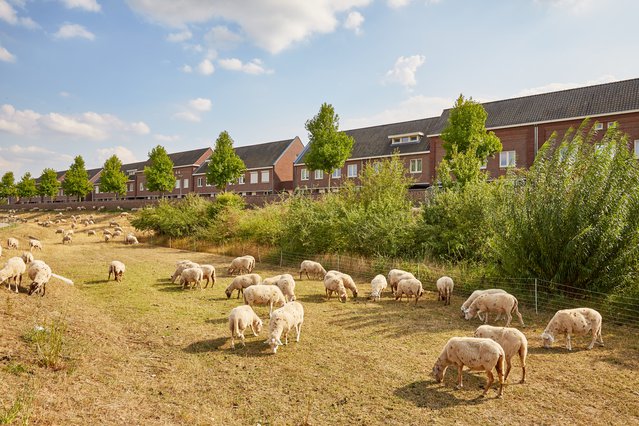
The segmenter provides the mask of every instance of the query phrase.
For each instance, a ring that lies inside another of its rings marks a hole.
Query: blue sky
[[[632,0],[512,0],[508,1],[414,0],[207,0],[0,0],[0,174],[12,170],[19,178],[26,170],[38,177],[44,167],[66,169],[76,154],[83,155],[88,168],[99,167],[114,152],[125,162],[144,160],[152,147],[160,143],[170,152],[213,146],[220,132],[227,129],[238,147],[300,136],[306,144],[305,121],[317,113],[322,102],[331,102],[341,117],[341,129],[346,129],[439,115],[460,93],[485,101],[639,77],[639,34],[636,30],[639,2]]]

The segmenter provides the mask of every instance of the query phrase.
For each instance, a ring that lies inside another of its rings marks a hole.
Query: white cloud
[[[5,0],[0,0],[0,20],[8,23],[12,25],[20,25],[26,28],[31,29],[35,29],[39,28],[39,25],[29,17],[18,17],[18,15],[14,8]],[[25,7],[21,3],[20,6]]]
[[[198,122],[202,121],[200,115],[195,112],[191,111],[180,111],[182,112],[175,113],[172,118],[178,119],[183,121],[194,122]]]
[[[125,147],[121,146],[114,146],[116,147],[102,148],[97,149],[97,159],[100,164],[104,164],[105,161],[113,155],[116,155],[120,159],[123,164],[136,162],[139,161],[133,153],[132,151]]]
[[[190,101],[189,102],[189,106],[193,109],[197,111],[205,112],[206,111],[210,111],[212,106],[212,103],[210,99],[202,98],[197,98]]]
[[[364,21],[364,17],[358,11],[354,11],[349,13],[345,22],[344,27],[355,32],[355,34],[361,34],[361,26]]]
[[[61,91],[60,93],[59,91],[59,96],[66,98],[70,97],[71,95],[70,93],[65,91]]]
[[[9,62],[15,62],[15,56],[9,52],[5,47],[0,46],[0,61]]]
[[[90,40],[95,40],[95,35],[89,31],[81,25],[77,24],[64,23],[60,28],[54,35],[54,37],[59,39],[80,38],[84,38]]]
[[[186,73],[192,73],[193,70],[191,66],[186,64],[179,69],[183,72]]]
[[[178,112],[173,115],[174,119],[191,122],[201,122],[202,118],[201,117],[202,114],[211,110],[212,106],[212,102],[210,99],[202,98],[196,98],[189,101],[186,106],[183,106],[181,111]]]
[[[370,116],[342,120],[341,128],[346,129],[358,128],[377,125],[387,123],[392,123],[424,118],[437,116],[441,115],[443,109],[452,107],[454,100],[445,98],[435,97],[428,97],[421,95],[417,95],[409,98],[397,105]]]
[[[339,24],[337,16],[354,8],[367,6],[372,0],[334,0],[312,1],[287,0],[277,1],[249,0],[239,2],[224,0],[185,0],[178,2],[174,0],[129,0],[128,3],[131,8],[151,20],[176,27],[180,27],[190,23],[205,23],[215,19],[234,23],[258,46],[272,53],[279,53],[294,44],[306,40],[313,35],[333,32]]]
[[[82,9],[86,11],[93,12],[100,12],[102,6],[95,0],[62,0],[62,3],[69,9],[73,8],[77,8]]]
[[[262,61],[258,59],[254,59],[246,63],[242,63],[242,61],[236,58],[229,58],[227,59],[221,59],[217,62],[222,68],[233,71],[240,71],[245,73],[254,75],[267,74],[273,73],[273,71],[264,68]]]
[[[400,8],[405,6],[409,4],[411,0],[387,0],[387,3],[389,7],[394,8]]]
[[[407,57],[401,56],[397,59],[393,68],[387,72],[384,81],[398,83],[406,87],[413,86],[417,83],[415,75],[419,67],[424,64],[426,58],[422,55],[414,55]]]
[[[581,87],[618,81],[619,79],[612,75],[604,75],[597,78],[581,82],[551,83],[541,86],[524,89],[514,95],[518,97],[522,96],[526,96],[544,93]]]
[[[192,33],[188,29],[177,33],[170,33],[167,37],[167,41],[175,43],[179,42],[183,42],[192,38]]]
[[[22,145],[16,144],[10,146],[0,147],[0,166],[4,171],[9,170],[14,172],[18,179],[27,171],[31,171],[32,177],[39,177],[41,170],[45,167],[56,167],[56,169],[64,169],[74,160],[71,155],[59,153],[43,147],[32,145]]]
[[[181,139],[182,138],[178,135],[172,135],[156,134],[152,137],[158,141],[163,142],[175,142]]]
[[[203,75],[210,75],[214,73],[215,69],[210,59],[204,59],[198,66],[198,72]]]
[[[590,13],[599,6],[605,6],[607,2],[592,0],[535,0],[535,3],[543,6],[547,6],[552,9],[557,10],[565,11],[574,15],[582,15]]]
[[[228,27],[220,25],[211,28],[207,33],[204,38],[206,42],[213,46],[217,48],[230,48],[234,46],[238,43],[242,41],[242,36],[230,30]]]

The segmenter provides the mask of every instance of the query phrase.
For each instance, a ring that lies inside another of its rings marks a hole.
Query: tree
[[[246,167],[243,161],[235,152],[233,148],[233,141],[227,131],[222,131],[216,141],[215,148],[210,158],[208,169],[206,175],[207,182],[216,186],[220,191],[224,191],[225,187],[230,183],[238,179],[245,171]]]
[[[149,152],[149,159],[150,165],[144,167],[144,174],[146,178],[146,185],[148,190],[160,192],[163,199],[165,192],[170,192],[174,188],[176,180],[173,170],[174,165],[167,152],[163,146],[158,145]]]
[[[32,178],[30,173],[26,172],[23,176],[20,182],[16,183],[16,189],[17,195],[21,198],[29,198],[37,195],[37,190],[35,182],[35,179]]]
[[[305,123],[305,127],[309,134],[309,148],[304,160],[310,170],[322,170],[328,177],[328,187],[330,191],[331,175],[335,169],[342,167],[351,154],[354,141],[353,138],[342,132],[339,132],[339,117],[335,112],[333,106],[327,103],[323,103],[318,114]]]
[[[69,196],[77,196],[78,200],[79,201],[89,193],[92,189],[92,185],[89,180],[87,171],[85,167],[85,163],[82,156],[78,155],[74,159],[73,163],[65,174],[62,186],[63,191]]]
[[[116,197],[126,195],[126,183],[128,179],[125,173],[121,171],[122,163],[116,155],[113,155],[105,161],[102,172],[100,176],[100,181],[99,188],[101,192],[111,192],[115,193]]]
[[[2,177],[0,184],[0,198],[6,198],[9,203],[9,198],[16,195],[15,177],[13,172],[6,172]]]
[[[45,195],[52,198],[56,196],[60,187],[60,183],[57,178],[57,174],[56,171],[50,168],[45,168],[42,172],[38,185],[37,190],[43,201]]]

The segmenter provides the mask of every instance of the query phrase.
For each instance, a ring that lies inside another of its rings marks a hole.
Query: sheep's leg
[[[44,283],[43,286],[42,297],[44,297],[46,293],[46,283]]]
[[[196,283],[198,287],[199,287],[202,292],[203,290],[203,288],[201,284],[201,280],[197,280]]]
[[[599,341],[599,345],[603,347],[604,345],[604,343],[602,337],[601,327],[599,327],[597,333]]]
[[[235,349],[234,337],[234,333],[232,331],[231,333],[231,349]]]
[[[504,377],[504,382],[508,380],[507,379],[511,370],[512,364],[512,359],[510,358],[509,357],[506,361],[507,366],[506,371]]]
[[[207,275],[206,279],[206,283],[204,287],[205,288],[207,288],[209,284],[209,278]]]
[[[523,319],[521,314],[518,310],[517,308],[515,311],[515,312],[517,316],[521,326],[523,327],[524,325]]]
[[[297,329],[297,333],[296,342],[298,342],[300,341],[300,337],[301,333],[302,324],[298,324],[296,327]]]
[[[245,344],[245,337],[243,332],[238,336],[242,339],[241,340],[243,347],[247,346]]]
[[[486,370],[488,381],[486,385],[485,389],[483,393],[483,396],[486,396],[488,392],[494,381],[494,377],[492,371],[490,370]]]
[[[239,299],[240,295],[240,293],[244,293],[243,292],[241,288],[239,290],[238,288],[237,299]]]
[[[512,314],[511,316],[510,312],[506,312],[507,320],[505,326],[506,327],[508,327],[510,324],[512,320]]]
[[[484,324],[487,324],[488,323],[489,317],[488,311],[487,311],[485,312],[484,313],[485,317],[484,320]],[[479,312],[478,313],[479,315]]]
[[[463,365],[459,365],[457,366],[458,370],[458,377],[457,384],[456,388],[459,389],[463,388],[462,377],[462,375]]]
[[[570,352],[572,350],[571,339],[571,335],[568,331],[565,335],[567,344],[566,347]]]
[[[525,353],[523,349],[524,348],[520,348],[519,354],[520,356],[520,363],[522,367],[522,378],[520,381],[521,384],[525,383],[526,372],[525,359]]]

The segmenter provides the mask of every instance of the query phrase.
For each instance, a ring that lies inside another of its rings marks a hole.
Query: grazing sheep
[[[15,238],[11,237],[7,239],[7,248],[10,249],[18,249],[19,247],[19,241]]]
[[[31,264],[28,270],[28,275],[32,282],[31,282],[28,294],[31,295],[35,293],[41,293],[42,298],[46,292],[46,285],[50,279],[52,275],[51,268],[44,262],[39,260],[31,263]]]
[[[228,269],[228,275],[238,274],[249,273],[252,271],[252,265],[254,265],[254,260],[246,256],[238,257],[233,259]]]
[[[111,221],[109,225],[109,226],[114,227],[118,227],[120,226],[117,222]]]
[[[184,269],[181,274],[181,281],[182,289],[185,289],[187,284],[195,283],[198,287],[202,290],[201,282],[203,278],[203,274],[202,270],[199,266],[197,267],[192,267]]]
[[[112,273],[115,281],[120,282],[122,281],[124,272],[125,272],[125,266],[122,262],[115,260],[114,259],[109,266],[108,279],[109,281]]]
[[[253,306],[254,305],[269,305],[269,315],[272,314],[274,304],[280,307],[287,303],[279,287],[272,285],[253,285],[245,289],[243,293],[245,304]]]
[[[111,240],[112,236],[111,234],[104,234],[104,241],[108,243]]]
[[[135,244],[139,244],[138,240],[135,235],[131,234],[128,234],[125,238],[124,242],[126,243],[124,244],[131,244],[131,245]]]
[[[323,280],[327,272],[320,263],[313,261],[309,260],[305,260],[301,263],[299,273],[301,281],[303,272],[304,272],[309,280],[310,278],[309,274],[317,279]]]
[[[72,236],[68,234],[66,235],[64,235],[62,240],[62,244],[69,243],[69,245],[72,241]]]
[[[67,230],[62,234],[65,235],[74,235],[74,230]]]
[[[43,248],[41,241],[40,241],[36,239],[30,239],[29,241],[30,251],[33,251],[33,249],[37,249],[41,251]]]
[[[336,275],[342,278],[343,284],[345,288],[351,291],[353,298],[357,298],[358,294],[358,290],[356,286],[354,281],[350,275],[338,271],[332,270],[327,272],[325,276],[331,276]]]
[[[231,335],[231,348],[235,350],[234,337],[238,337],[241,338],[242,345],[245,346],[245,340],[244,331],[250,326],[254,336],[258,336],[262,328],[262,321],[249,305],[242,305],[231,310],[229,317],[229,327]]]
[[[295,287],[296,284],[292,275],[290,274],[283,274],[268,278],[267,278],[262,281],[262,284],[267,285],[276,285],[282,292],[287,302],[296,300],[296,297],[294,293]]]
[[[175,283],[178,277],[180,277],[183,271],[188,268],[195,268],[200,267],[200,265],[196,263],[186,260],[188,261],[182,261],[177,263],[177,266],[175,271],[171,277],[171,283]]]
[[[405,271],[397,269],[392,269],[388,274],[388,284],[391,288],[392,293],[395,294],[399,281],[405,278],[410,278],[415,279],[415,277],[412,273]]]
[[[526,371],[526,358],[528,350],[528,344],[527,339],[523,333],[516,328],[496,327],[488,325],[482,325],[474,332],[474,337],[483,338],[489,338],[497,342],[504,349],[506,365],[506,370],[503,382],[507,381],[512,365],[511,359],[515,354],[519,355],[520,362],[522,369],[522,377],[519,383],[525,383]]]
[[[250,286],[260,284],[262,280],[258,274],[247,274],[243,275],[240,275],[234,278],[228,287],[226,288],[225,293],[227,296],[227,298],[230,298],[234,290],[238,290],[237,298],[239,299],[240,294],[243,294],[244,290]]]
[[[113,234],[110,230],[106,229],[103,230],[103,235],[113,235]]]
[[[118,232],[122,233],[124,232],[123,228],[122,228],[119,226],[118,226],[114,228],[114,231],[120,231]]]
[[[57,234],[63,234],[64,230],[63,228],[57,228],[55,232]]]
[[[32,253],[30,252],[28,252],[24,251],[21,257],[22,259],[25,263],[26,264],[30,263],[34,261],[34,257]]]
[[[463,388],[462,377],[462,371],[464,366],[468,366],[471,370],[479,371],[484,370],[488,378],[488,382],[483,393],[485,397],[487,393],[494,381],[492,370],[496,369],[500,385],[498,397],[502,397],[503,393],[505,351],[497,342],[487,338],[459,337],[452,337],[444,347],[433,368],[432,373],[438,383],[442,383],[448,366],[457,366],[458,372],[457,389]]]
[[[418,280],[414,278],[402,278],[398,283],[395,292],[395,300],[401,300],[402,296],[405,295],[407,296],[407,302],[409,302],[411,296],[415,296],[415,306],[419,299],[423,294],[423,288],[422,283]]]
[[[563,333],[566,339],[566,347],[569,351],[572,350],[571,338],[573,334],[578,335],[592,334],[592,340],[587,349],[590,350],[594,347],[595,343],[604,346],[601,333],[602,323],[602,317],[600,313],[593,309],[587,308],[577,308],[573,309],[558,310],[550,321],[541,336],[545,348],[550,348],[555,339],[556,335]]]
[[[266,342],[270,346],[272,353],[276,353],[279,346],[283,345],[281,338],[283,333],[285,340],[284,344],[288,344],[288,334],[293,327],[296,331],[296,342],[299,342],[300,338],[301,330],[304,318],[304,308],[299,302],[293,301],[287,303],[282,307],[272,312],[271,319],[269,325],[269,337]]]
[[[474,300],[478,297],[483,294],[495,294],[500,293],[504,294],[508,292],[500,289],[487,289],[485,290],[475,290],[461,306],[462,315],[464,315],[467,310]],[[498,314],[496,320],[500,320],[501,314]],[[483,318],[479,315],[479,319],[483,321]]]
[[[506,327],[508,327],[512,321],[512,317],[511,313],[514,312],[517,316],[522,327],[525,326],[521,315],[518,310],[518,302],[515,297],[507,293],[505,294],[498,293],[494,294],[482,294],[473,301],[465,313],[465,319],[468,320],[472,319],[476,315],[485,314],[484,324],[488,322],[488,315],[490,312],[505,313],[507,318]]]
[[[454,286],[454,283],[451,277],[446,276],[442,276],[437,280],[436,285],[438,292],[438,300],[442,300],[445,301],[445,305],[450,305],[450,301]]]
[[[387,281],[384,275],[379,274],[375,276],[371,282],[371,293],[368,299],[375,301],[379,301],[383,290],[387,288]]]
[[[96,231],[94,230],[89,230],[87,233],[88,236],[96,235]]]
[[[249,273],[251,273],[255,267],[256,261],[254,257],[250,255],[246,255],[242,257],[244,257],[250,260]]]
[[[118,237],[123,234],[119,231],[114,231],[112,235],[114,239],[115,238]]]
[[[11,257],[7,262],[4,267],[0,271],[0,283],[7,281],[7,287],[10,291],[12,278],[15,286],[15,293],[18,293],[18,284],[21,284],[22,280],[22,275],[26,269],[26,265],[21,257]]]
[[[203,274],[203,279],[206,279],[206,284],[204,288],[208,287],[210,281],[212,281],[212,286],[215,285],[216,279],[216,272],[214,266],[209,264],[203,264],[199,266],[202,270]]]
[[[326,296],[326,300],[330,300],[333,292],[337,293],[341,302],[346,302],[347,298],[346,290],[343,281],[343,277],[336,275],[329,275],[327,274],[324,278],[324,283]]]

